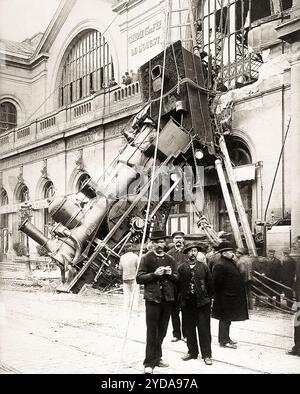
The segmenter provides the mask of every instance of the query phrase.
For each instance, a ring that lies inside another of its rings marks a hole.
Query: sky
[[[0,0],[0,38],[15,41],[22,41],[27,38],[31,37],[36,33],[45,31],[53,16],[61,0]]]

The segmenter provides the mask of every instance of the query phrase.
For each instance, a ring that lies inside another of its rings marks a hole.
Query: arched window
[[[8,204],[8,196],[6,191],[3,187],[0,191],[0,206],[3,206]]]
[[[5,101],[7,102],[2,102],[0,105],[0,133],[2,133],[6,131],[15,127],[16,127],[17,123],[17,113],[16,108],[12,103]]]
[[[85,173],[83,173],[80,177],[77,182],[77,184],[76,188],[78,192],[80,192],[84,183],[89,179],[91,178],[89,174]]]
[[[49,180],[45,183],[44,188],[44,198],[49,199],[50,199],[54,196],[55,192],[54,186],[52,181]]]
[[[266,1],[258,0],[224,0],[220,1],[212,0],[199,0],[198,4],[197,29],[197,35],[198,43],[203,53],[204,62],[207,66],[207,84],[211,87],[224,90],[239,87],[257,80],[259,67],[262,63],[262,56],[258,53],[253,53],[252,49],[248,46],[248,34],[253,22],[283,11],[291,7],[293,0],[270,0]]]
[[[19,191],[17,198],[19,202],[24,202],[29,201],[29,190],[27,186],[23,184],[20,188]]]
[[[98,90],[108,85],[108,83],[114,76],[114,71],[112,58],[110,54],[109,46],[104,37],[99,31],[93,30],[88,30],[78,35],[69,48],[62,68],[62,73],[59,88],[59,102],[61,107],[83,98]]]
[[[49,214],[49,212],[48,208],[45,208],[44,211],[44,234],[48,237],[50,237],[51,236],[50,231],[49,231],[52,224],[54,224],[54,220],[52,218]],[[52,181],[48,180],[45,184],[44,186],[43,195],[45,199],[52,199],[53,195],[54,197],[55,191],[54,186]]]
[[[252,160],[251,155],[248,148],[244,142],[239,139],[235,138],[234,138],[230,145],[229,149],[229,153],[232,163],[234,166],[238,166],[250,164],[252,163]]]
[[[2,257],[7,253],[9,244],[8,222],[8,214],[0,214],[0,258],[4,258]],[[0,191],[0,206],[4,206],[8,204],[8,196],[6,191],[3,187]]]

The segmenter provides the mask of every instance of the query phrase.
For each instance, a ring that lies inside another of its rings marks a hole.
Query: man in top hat
[[[144,295],[146,311],[146,324],[147,328],[146,343],[146,355],[144,361],[144,372],[151,375],[155,366],[162,367],[169,367],[162,359],[162,343],[167,331],[169,321],[172,307],[174,301],[175,285],[177,278],[177,273],[175,261],[172,257],[165,253],[166,241],[166,236],[164,232],[160,230],[152,231],[151,240],[153,249],[143,256],[137,274],[137,284],[144,284]]]
[[[180,304],[177,290],[176,288],[175,299],[172,309],[171,314],[171,318],[173,330],[173,339],[170,341],[175,342],[181,340],[181,338],[186,338],[185,326],[184,321],[180,319]],[[177,231],[172,234],[172,236],[174,247],[167,253],[174,258],[176,265],[177,271],[181,264],[187,261],[187,255],[183,253],[184,245],[184,238],[185,234],[181,231]]]
[[[202,357],[206,365],[212,365],[210,317],[210,311],[211,299],[213,291],[212,285],[211,274],[206,263],[197,259],[197,255],[201,248],[195,243],[189,243],[184,250],[188,257],[188,261],[183,263],[178,269],[178,282],[179,292],[182,308],[183,316],[185,323],[187,335],[187,341],[188,353],[181,358],[185,361],[198,358],[199,350],[197,340],[197,331]]]
[[[217,249],[220,255],[218,260],[213,269],[214,300],[212,314],[213,317],[219,320],[219,333],[218,338],[220,346],[236,349],[237,347],[237,343],[231,339],[229,334],[231,322],[247,320],[249,319],[245,286],[243,279],[236,264],[237,260],[233,245],[229,242],[225,241],[220,243]]]

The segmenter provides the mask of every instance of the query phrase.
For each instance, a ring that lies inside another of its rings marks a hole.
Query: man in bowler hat
[[[167,331],[169,321],[172,307],[174,300],[175,284],[177,280],[177,274],[175,261],[172,257],[165,253],[166,241],[166,236],[164,232],[160,230],[152,231],[151,238],[153,249],[143,256],[138,270],[136,279],[137,283],[144,285],[144,295],[146,311],[146,324],[147,328],[146,341],[146,355],[144,361],[144,372],[152,375],[154,367],[169,367],[162,359],[162,344]]]
[[[186,334],[185,325],[184,321],[180,319],[180,304],[178,296],[178,292],[176,288],[175,297],[175,301],[174,301],[171,313],[171,318],[173,330],[173,335],[172,342],[176,342],[182,339],[182,338],[186,338]],[[183,253],[184,245],[184,238],[185,234],[181,231],[177,231],[172,234],[172,236],[174,247],[167,253],[174,258],[177,270],[181,264],[187,261],[187,254]]]
[[[234,247],[230,242],[224,241],[218,245],[217,250],[220,255],[218,260],[213,269],[214,300],[213,305],[212,316],[219,320],[219,333],[218,338],[220,346],[235,349],[237,348],[237,343],[230,338],[230,326],[232,321],[243,321],[249,319],[248,312],[245,284],[243,278],[237,266],[237,259],[234,253]]]
[[[206,263],[197,260],[197,255],[201,248],[195,243],[191,243],[185,247],[184,251],[188,256],[188,261],[183,263],[178,269],[178,281],[179,293],[182,306],[183,317],[185,322],[187,334],[187,341],[188,353],[181,358],[185,361],[192,359],[197,359],[199,352],[197,340],[197,331],[202,358],[207,366],[212,364],[210,317],[210,310],[212,294],[213,292],[211,274]]]

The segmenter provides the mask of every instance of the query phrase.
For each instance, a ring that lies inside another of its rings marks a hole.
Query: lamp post
[[[23,221],[27,219],[30,221],[32,217],[32,205],[27,201],[25,201],[21,206],[19,210],[20,218],[22,224],[23,222]],[[29,249],[29,238],[27,234],[26,235],[26,258],[25,262],[28,276],[32,275],[31,274],[30,254]]]

